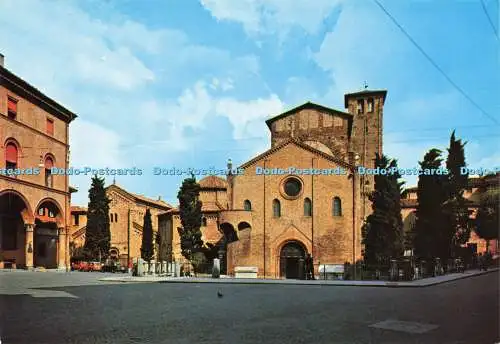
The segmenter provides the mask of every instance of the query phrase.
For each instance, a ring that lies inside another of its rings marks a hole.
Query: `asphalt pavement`
[[[13,274],[0,273],[0,344],[31,344],[114,343],[118,344],[139,343],[232,343],[281,343],[285,344],[306,343],[359,343],[484,344],[500,343],[499,328],[499,271],[424,288],[388,288],[343,286],[214,284],[188,283],[129,283],[113,284],[98,281],[96,275],[82,273],[62,274]]]

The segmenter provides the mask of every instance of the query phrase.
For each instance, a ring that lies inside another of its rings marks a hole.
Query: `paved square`
[[[141,343],[162,344],[206,343],[227,344],[309,344],[368,344],[455,344],[460,343],[491,344],[499,341],[499,271],[424,288],[403,288],[309,285],[261,285],[212,283],[122,283],[98,282],[106,274],[78,273],[0,273],[0,310],[8,310],[0,313],[0,335],[2,342],[12,344],[135,344]],[[224,297],[218,297],[219,290]]]
[[[415,334],[420,334],[425,333],[438,328],[440,326],[429,324],[425,324],[416,322],[412,322],[395,320],[388,320],[371,325],[370,327],[388,330],[403,332]]]

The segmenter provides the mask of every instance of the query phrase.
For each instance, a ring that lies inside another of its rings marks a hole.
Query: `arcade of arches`
[[[64,223],[64,214],[58,202],[49,198],[41,199],[34,209],[25,197],[19,192],[12,190],[5,190],[0,193],[0,253],[4,267],[21,268],[32,268],[36,267],[51,268],[65,268],[67,259],[66,252],[67,238]]]

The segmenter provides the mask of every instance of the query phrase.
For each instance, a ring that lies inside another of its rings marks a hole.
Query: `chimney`
[[[0,66],[3,67],[4,67],[4,55],[0,53]]]
[[[161,201],[162,200],[161,196],[158,196],[158,201]]]

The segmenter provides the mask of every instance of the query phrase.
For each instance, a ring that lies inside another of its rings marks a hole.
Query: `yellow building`
[[[0,158],[0,267],[22,267],[30,269],[34,267],[57,268],[65,269],[69,263],[68,239],[71,191],[77,191],[69,186],[69,177],[65,175],[52,175],[51,168],[55,167],[68,169],[69,163],[69,124],[76,118],[75,114],[41,92],[33,86],[4,67],[2,54],[0,57],[0,139],[1,145]]]

